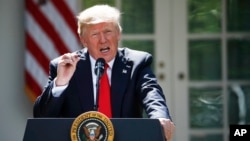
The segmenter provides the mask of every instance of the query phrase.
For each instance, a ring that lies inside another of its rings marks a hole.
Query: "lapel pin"
[[[126,74],[127,72],[127,70],[123,69],[122,73]]]

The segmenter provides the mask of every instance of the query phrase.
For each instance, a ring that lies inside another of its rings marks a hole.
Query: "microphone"
[[[95,70],[94,70],[96,75],[98,76],[96,77],[101,77],[104,72],[105,60],[102,58],[98,58],[96,61],[95,66]]]
[[[96,60],[95,67],[94,71],[97,77],[96,78],[96,98],[94,102],[94,110],[98,111],[98,107],[99,91],[100,83],[100,79],[104,72],[105,60],[103,58],[99,58]]]

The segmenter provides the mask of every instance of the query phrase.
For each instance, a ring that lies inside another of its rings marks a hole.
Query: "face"
[[[90,54],[94,59],[103,58],[104,58],[106,62],[108,62],[112,60],[116,55],[118,47],[118,41],[119,43],[121,33],[119,31],[117,27],[112,23],[99,23],[97,24],[89,25],[82,36],[80,36],[80,39],[83,45],[88,48],[88,50]]]

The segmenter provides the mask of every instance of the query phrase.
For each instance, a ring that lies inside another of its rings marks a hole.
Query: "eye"
[[[98,36],[98,33],[92,33],[91,36],[94,37]]]
[[[107,34],[112,33],[112,30],[106,30],[105,33]]]

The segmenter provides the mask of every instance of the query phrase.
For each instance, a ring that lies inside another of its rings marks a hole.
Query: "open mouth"
[[[101,53],[106,53],[111,49],[108,47],[104,47],[106,48],[102,48],[100,49]]]

